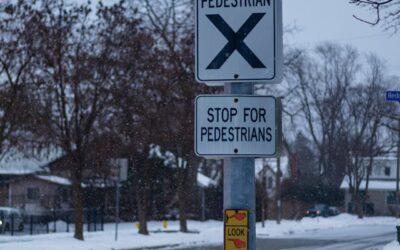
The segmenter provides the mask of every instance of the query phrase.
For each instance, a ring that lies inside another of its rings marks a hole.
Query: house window
[[[270,177],[268,177],[268,189],[272,189],[273,187],[273,179],[270,175]]]
[[[385,167],[384,171],[385,175],[386,176],[390,176],[391,173],[389,172],[391,172],[390,169],[391,171],[390,167]]]
[[[387,204],[396,204],[396,192],[387,192],[386,199]]]
[[[39,188],[28,188],[27,191],[27,199],[30,200],[38,200],[39,198]]]
[[[62,190],[62,201],[64,202],[68,202],[69,199],[67,198],[69,198],[68,189],[64,188]]]
[[[379,167],[374,167],[373,170],[375,176],[380,176],[381,174],[382,169]]]

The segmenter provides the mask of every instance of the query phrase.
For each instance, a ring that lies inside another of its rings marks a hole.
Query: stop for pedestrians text
[[[235,142],[233,141],[242,142],[270,142],[272,139],[272,128],[268,126],[263,126],[267,121],[267,110],[264,108],[251,108],[245,107],[239,112],[237,108],[230,108],[210,107],[207,111],[207,120],[210,126],[202,126],[200,129],[201,134],[200,139],[201,141],[216,142]],[[231,126],[235,124],[245,124],[249,126]],[[213,127],[213,123],[216,123]]]

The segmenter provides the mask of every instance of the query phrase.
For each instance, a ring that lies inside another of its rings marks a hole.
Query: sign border
[[[226,250],[226,241],[225,235],[227,226],[226,223],[225,218],[227,210],[228,211],[233,211],[231,210],[238,211],[246,211],[247,213],[247,223],[248,221],[246,228],[248,230],[247,234],[247,245],[248,243],[249,243],[250,229],[249,231],[250,221],[250,214],[249,209],[234,209],[230,208],[228,209],[224,209],[224,230],[223,234],[224,242],[224,250]],[[244,226],[236,226],[239,227],[246,227]],[[247,250],[248,249],[248,245],[247,246]]]
[[[282,7],[282,0],[274,0],[274,8],[273,12],[274,18],[274,33],[273,31],[274,39],[274,72],[272,78],[248,78],[236,79],[232,78],[228,79],[201,79],[199,75],[199,45],[198,47],[199,39],[199,10],[198,6],[200,0],[196,0],[195,9],[195,49],[195,78],[197,82],[204,83],[210,86],[223,86],[225,82],[247,82],[264,83],[275,84],[280,83],[283,79],[283,71],[282,67],[283,59],[283,34]]]
[[[254,157],[273,158],[277,156],[279,152],[278,147],[279,146],[278,139],[279,133],[278,129],[280,125],[278,123],[277,114],[278,106],[277,108],[278,102],[276,97],[271,95],[250,95],[230,94],[232,95],[226,94],[219,95],[200,95],[196,96],[195,100],[194,125],[194,150],[196,155],[200,157]],[[197,106],[198,99],[204,97],[210,97],[214,98],[223,97],[249,97],[253,98],[268,97],[273,98],[275,102],[275,150],[273,154],[217,154],[201,154],[198,152],[197,141],[197,122],[198,104]]]

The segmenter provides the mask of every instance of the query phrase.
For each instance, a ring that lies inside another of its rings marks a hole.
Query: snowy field
[[[223,223],[218,221],[209,221],[205,222],[189,221],[188,224],[192,233],[185,234],[177,232],[179,225],[177,221],[170,221],[167,229],[163,229],[162,222],[150,222],[148,225],[151,232],[149,236],[138,235],[135,223],[126,223],[120,224],[119,237],[117,242],[114,241],[114,224],[105,224],[105,232],[99,232],[85,233],[85,241],[82,242],[72,239],[72,233],[56,233],[43,235],[27,236],[0,236],[0,249],[4,249],[23,250],[27,249],[34,250],[68,250],[72,249],[77,250],[102,250],[137,249],[149,247],[190,247],[202,245],[213,245],[222,244]],[[324,229],[345,228],[356,226],[364,226],[367,228],[370,226],[387,225],[394,226],[400,221],[390,217],[375,217],[359,220],[354,216],[343,214],[336,217],[328,218],[306,218],[300,221],[282,221],[281,225],[277,225],[275,221],[267,221],[265,228],[261,228],[261,223],[257,223],[257,238],[291,238],[309,232],[313,232]],[[389,246],[384,250],[400,249],[399,247],[395,248],[389,248]]]
[[[399,242],[395,241],[392,242],[383,248],[383,250],[400,250],[400,247]]]

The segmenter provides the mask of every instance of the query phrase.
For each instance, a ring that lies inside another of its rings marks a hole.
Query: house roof
[[[43,171],[45,166],[56,159],[61,155],[61,150],[52,150],[46,151],[48,152],[35,154],[35,156],[29,156],[19,151],[14,150],[10,152],[3,156],[0,160],[0,175],[25,175]]]
[[[66,186],[70,186],[71,185],[71,181],[68,179],[63,177],[51,175],[35,175],[36,178],[47,181],[53,183]]]
[[[394,180],[371,180],[369,181],[368,190],[390,191],[396,191],[396,181]],[[349,179],[347,175],[343,180],[341,184],[340,189],[349,189]],[[367,181],[363,180],[360,185],[360,190],[365,190],[366,186],[366,182]]]
[[[255,167],[256,175],[257,175],[263,170],[264,164],[265,164],[269,165],[272,170],[275,171],[277,170],[277,159],[275,158],[257,158],[255,161]],[[280,167],[284,177],[289,177],[290,171],[289,163],[289,159],[287,156],[283,156],[279,159],[281,159],[281,162]]]
[[[199,172],[197,174],[197,182],[198,186],[203,187],[201,188],[206,188],[212,186],[216,186],[217,184],[218,183],[214,180],[210,178]]]

